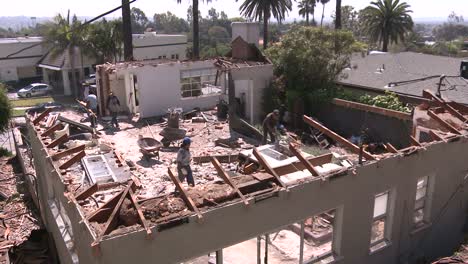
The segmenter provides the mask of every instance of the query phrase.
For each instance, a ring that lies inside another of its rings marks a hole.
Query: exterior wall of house
[[[8,57],[7,56],[22,49],[41,42],[43,38],[37,37],[29,37],[26,38],[0,39],[0,81],[17,81],[21,79],[40,76],[36,70],[36,64],[43,55],[45,51],[41,45],[25,50],[15,55]]]
[[[37,173],[39,195],[41,202],[41,211],[48,230],[53,233],[62,263],[104,263],[122,264],[135,262],[142,263],[176,263],[212,252],[275,230],[280,227],[297,222],[333,208],[340,208],[342,216],[337,226],[333,246],[337,260],[333,263],[414,263],[417,258],[423,257],[429,260],[448,254],[463,240],[463,228],[467,218],[468,196],[466,181],[468,166],[466,162],[467,138],[459,137],[457,141],[432,143],[411,153],[402,154],[356,167],[354,171],[332,176],[325,181],[318,179],[292,186],[286,191],[253,200],[247,207],[240,201],[203,212],[203,221],[198,221],[196,216],[189,217],[188,222],[160,231],[156,227],[152,227],[153,239],[147,239],[145,229],[126,234],[102,239],[98,254],[92,255],[91,243],[93,239],[86,220],[81,219],[82,215],[74,199],[63,194],[67,191],[57,170],[45,148],[28,120],[27,125]],[[387,245],[371,254],[369,249],[375,194],[390,191],[387,224]],[[423,227],[414,230],[412,223],[418,178],[429,176],[427,222]]]
[[[187,36],[183,35],[172,35],[158,34],[155,32],[146,32],[143,34],[133,34],[133,46],[134,48],[133,53],[135,60],[143,60],[163,58],[171,59],[186,60]]]

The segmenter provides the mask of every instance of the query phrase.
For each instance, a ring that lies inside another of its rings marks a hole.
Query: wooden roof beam
[[[69,139],[67,134],[64,134],[47,145],[47,148],[53,148],[64,143],[68,141]]]
[[[267,172],[268,173],[274,176],[276,180],[279,184],[282,187],[286,189],[286,191],[290,191],[289,190],[286,184],[282,181],[280,177],[275,171],[266,161],[262,155],[260,153],[257,148],[253,148],[253,153],[259,163]]]
[[[466,117],[464,116],[457,110],[450,105],[444,100],[434,95],[431,91],[427,90],[424,90],[423,93],[423,97],[434,100],[436,103],[438,105],[446,110],[451,114],[459,119],[463,122],[467,122],[468,121]]]
[[[386,143],[385,145],[387,149],[387,151],[391,152],[392,153],[399,153],[399,151],[390,143]]]
[[[177,177],[175,176],[170,168],[168,168],[168,172],[169,176],[175,185],[180,194],[182,198],[185,202],[187,207],[191,210],[195,212],[197,215],[199,220],[202,220],[203,217],[199,210],[196,206],[195,204],[188,194],[182,186],[182,185]]]
[[[43,120],[52,110],[52,108],[46,108],[48,109],[44,109],[46,110],[40,114],[33,120],[33,125],[35,125],[39,124],[39,122]]]
[[[340,143],[348,148],[353,152],[357,154],[361,153],[359,147],[354,144],[346,139],[337,134],[321,124],[309,117],[305,115],[304,114],[303,119],[308,125],[309,125],[313,127],[326,135],[331,138],[335,141]],[[368,152],[363,150],[363,156],[368,160],[374,160],[376,159],[373,155]]]
[[[46,137],[52,135],[53,133],[54,132],[58,130],[63,129],[63,124],[59,123],[49,128],[44,132],[40,135],[43,137]]]
[[[216,169],[219,176],[229,185],[234,189],[245,205],[249,205],[249,203],[247,199],[245,197],[240,191],[236,185],[232,180],[229,175],[225,172],[220,163],[215,157],[211,157],[211,161],[214,166]]]
[[[54,160],[55,161],[72,154],[77,152],[84,151],[85,149],[85,145],[79,145],[79,146],[65,150],[66,151],[58,152],[56,153],[51,156],[52,160]]]
[[[416,140],[417,139],[412,136],[410,136],[410,141],[412,145],[418,147],[422,147],[421,143]]]
[[[291,151],[299,160],[313,176],[319,176],[323,179],[321,180],[325,180],[325,179],[309,162],[302,154],[300,150],[298,150],[291,142],[289,145],[290,152]]]
[[[133,190],[130,187],[128,194],[132,203],[136,210],[139,217],[140,221],[142,225],[146,231],[147,235],[147,238],[152,238],[152,232],[142,211],[135,197]]]
[[[75,163],[80,161],[82,158],[86,156],[86,154],[84,150],[82,151],[81,151],[77,154],[64,163],[58,169],[65,170]]]
[[[460,131],[444,120],[432,111],[430,110],[427,111],[427,112],[429,116],[438,122],[444,127],[451,132],[458,135],[461,135]]]

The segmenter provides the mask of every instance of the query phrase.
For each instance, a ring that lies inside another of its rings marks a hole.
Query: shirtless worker
[[[272,142],[273,143],[276,141],[275,130],[278,125],[280,114],[279,110],[275,110],[267,115],[263,122],[263,139],[262,143],[263,145],[267,144],[267,136],[269,135]]]

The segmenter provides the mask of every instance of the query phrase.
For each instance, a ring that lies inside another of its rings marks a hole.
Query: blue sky
[[[14,0],[8,5],[3,5],[0,11],[0,16],[21,16],[19,15],[43,17],[44,16],[53,16],[58,13],[66,13],[68,9],[80,16],[95,16],[108,10],[120,5],[121,0],[18,0]],[[431,17],[446,18],[452,10],[464,16],[468,21],[468,0],[406,0],[412,7],[414,18],[426,18]],[[181,4],[177,4],[175,0],[137,0],[132,6],[140,8],[150,17],[155,13],[170,11],[181,17],[185,18],[187,9],[192,0],[183,0]],[[210,3],[200,3],[200,10],[205,17],[207,10],[213,7],[219,11],[224,10],[230,17],[239,16],[239,9],[240,3],[233,0],[214,0]],[[371,0],[342,0],[342,5],[351,5],[358,9],[363,8],[369,4]],[[334,10],[335,0],[331,0],[325,7],[325,14],[327,20]],[[296,3],[294,3],[294,9],[289,15],[289,19],[299,18],[297,12]],[[322,5],[319,4],[316,13],[316,17],[320,17],[322,12]],[[120,16],[117,12],[114,16]]]

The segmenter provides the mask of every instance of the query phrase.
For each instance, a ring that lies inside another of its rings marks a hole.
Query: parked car
[[[52,92],[52,88],[50,85],[41,83],[33,83],[21,89],[17,92],[18,97],[25,97],[42,96],[50,94]]]
[[[87,79],[85,79],[84,83],[91,84],[89,85],[96,84],[96,75],[94,74],[90,74]]]

